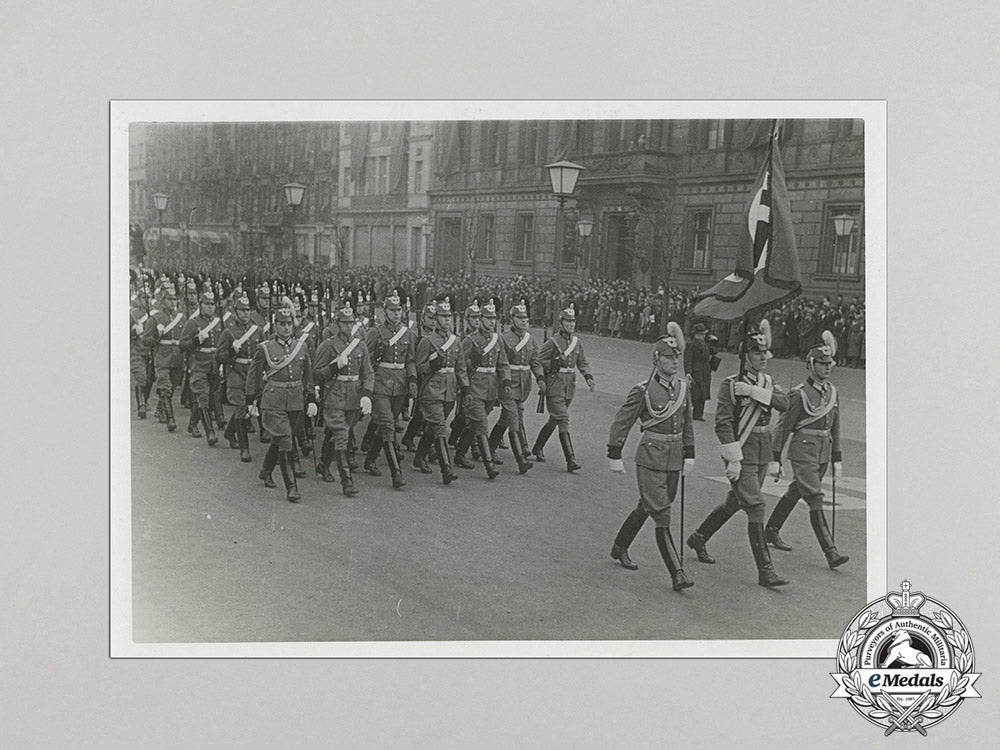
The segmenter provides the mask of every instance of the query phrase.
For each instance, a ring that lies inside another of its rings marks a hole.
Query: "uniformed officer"
[[[425,474],[429,474],[433,472],[428,463],[427,458],[433,439],[426,427],[418,401],[415,398],[409,423],[401,443],[406,449],[415,452],[413,463],[414,469]],[[420,335],[416,337],[414,347],[415,355],[421,339],[432,334],[436,331],[436,305],[433,301],[424,306],[420,319]],[[419,438],[424,448],[421,452],[412,441]],[[418,371],[417,381],[418,393],[423,383],[423,379]]]
[[[687,539],[688,546],[692,548],[701,562],[714,563],[706,548],[707,540],[741,508],[747,515],[749,541],[758,572],[758,581],[761,586],[774,587],[788,584],[774,570],[764,533],[764,502],[760,488],[766,475],[777,476],[781,467],[772,460],[770,422],[772,409],[782,413],[788,408],[788,398],[764,371],[770,356],[770,342],[769,327],[764,319],[758,328],[749,329],[744,346],[744,372],[724,378],[718,391],[715,431],[721,445],[721,454],[731,487],[724,502],[714,508],[698,528]]]
[[[177,429],[173,409],[172,395],[175,389],[182,385],[184,374],[184,356],[179,347],[179,339],[185,320],[184,314],[178,310],[178,299],[175,287],[166,284],[163,288],[159,309],[150,316],[146,323],[143,338],[153,352],[157,394],[162,401],[168,431],[173,432]]]
[[[585,356],[582,344],[575,334],[576,318],[573,308],[563,309],[560,316],[560,330],[547,340],[542,346],[539,357],[546,376],[545,402],[550,415],[535,441],[532,452],[536,460],[542,462],[546,460],[543,451],[545,445],[552,433],[558,427],[559,437],[569,472],[578,471],[581,467],[576,461],[569,431],[569,414],[568,409],[575,394],[576,369],[582,373],[590,390],[595,391],[595,381],[589,370],[589,364]]]
[[[494,304],[488,303],[481,308],[480,329],[472,333],[462,341],[462,350],[469,381],[469,392],[463,399],[463,409],[466,425],[458,443],[455,456],[455,465],[468,469],[475,467],[465,456],[466,451],[475,442],[488,477],[491,481],[499,474],[493,465],[493,455],[488,442],[487,420],[490,413],[502,396],[509,399],[511,391],[511,377],[505,349],[496,330],[497,316]]]
[[[654,519],[657,545],[672,579],[672,589],[679,591],[694,585],[685,574],[670,531],[671,504],[675,498],[681,472],[688,473],[693,469],[695,452],[691,394],[687,378],[678,374],[685,343],[682,332],[677,323],[669,322],[666,334],[655,343],[653,357],[654,371],[649,379],[633,386],[612,423],[608,441],[608,456],[612,472],[625,473],[621,450],[634,423],[639,420],[642,433],[635,457],[640,502],[625,520],[614,541],[610,555],[628,569],[635,570],[639,567],[630,559],[627,550],[649,515]]]
[[[263,341],[273,336],[271,302],[271,291],[267,283],[261,283],[255,292],[256,309],[252,311],[250,319],[252,323],[258,326]],[[259,430],[259,442],[266,444],[270,442],[270,434],[261,427],[261,416],[256,419]],[[252,429],[252,424],[248,431]]]
[[[305,337],[310,357],[314,362],[319,340],[319,335],[321,331],[316,315],[318,307],[318,296],[314,303],[306,304],[304,294],[295,298],[294,304],[296,324],[295,335],[299,337]],[[314,431],[313,420],[303,414],[301,423],[296,431],[297,440],[300,442],[303,455],[309,455],[313,447]]]
[[[791,435],[788,454],[793,469],[793,480],[771,513],[765,528],[766,540],[774,547],[787,551],[792,549],[780,536],[780,529],[799,499],[804,499],[809,508],[811,526],[831,569],[847,563],[850,558],[837,551],[824,514],[822,481],[831,460],[835,476],[842,476],[838,393],[829,379],[834,366],[837,349],[836,338],[828,331],[823,331],[822,338],[824,343],[811,347],[806,357],[806,367],[810,374],[806,381],[792,390],[787,411],[782,415],[775,437],[773,458],[780,463],[783,446]]]
[[[235,409],[226,428],[225,437],[230,441],[230,447],[239,449],[241,462],[250,462],[252,458],[249,451],[249,441],[247,429],[249,417],[246,406],[246,380],[253,355],[262,339],[262,333],[258,325],[250,320],[251,312],[249,297],[244,293],[235,300],[235,312],[219,339],[216,356],[219,363],[227,367],[226,387],[227,399]]]
[[[138,419],[145,419],[147,414],[147,400],[149,368],[151,359],[151,350],[149,344],[143,337],[146,324],[154,311],[150,309],[148,294],[145,288],[141,288],[136,295],[130,308],[130,365],[131,383],[136,400]]]
[[[188,431],[193,437],[202,437],[196,428],[200,419],[205,428],[208,445],[213,446],[217,441],[212,419],[211,405],[219,387],[218,367],[215,360],[218,339],[222,331],[221,319],[214,313],[216,305],[214,295],[207,291],[201,296],[198,314],[187,321],[181,333],[180,349],[188,354],[189,387],[192,395],[191,412]]]
[[[349,435],[361,414],[371,414],[374,377],[368,350],[363,341],[355,332],[356,319],[352,310],[346,306],[337,313],[338,334],[322,342],[316,352],[316,378],[323,383],[325,436],[317,471],[326,482],[335,481],[328,469],[331,461],[336,461],[344,495],[350,497],[358,494],[352,475],[352,471],[347,455]]]
[[[481,320],[481,309],[476,299],[467,307],[464,314],[464,332],[460,339],[460,343],[465,354],[465,342],[471,335],[479,331]],[[464,412],[464,404],[461,400],[457,405],[454,418],[452,419],[448,441],[449,445],[456,448],[467,424]],[[458,461],[459,456],[456,451],[456,465],[463,465]]]
[[[505,431],[509,430],[511,448],[521,474],[525,473],[534,466],[528,458],[527,442],[524,430],[524,404],[531,391],[532,376],[535,377],[540,393],[545,393],[544,371],[539,358],[539,348],[528,329],[529,314],[526,306],[523,302],[510,308],[511,328],[501,336],[509,364],[512,388],[508,396],[500,399],[501,415],[490,434],[489,443],[494,456]]]
[[[364,465],[366,470],[374,476],[381,476],[376,464],[379,451],[384,445],[384,451],[392,476],[393,487],[398,489],[405,485],[401,469],[401,464],[396,445],[396,424],[405,409],[407,398],[416,398],[417,392],[415,357],[415,336],[412,330],[402,323],[402,307],[400,298],[394,294],[385,298],[383,303],[385,319],[382,324],[375,326],[368,332],[366,343],[375,370],[372,415],[371,424],[375,425]]]
[[[274,317],[275,333],[272,337],[259,343],[252,359],[246,382],[246,398],[251,416],[261,416],[263,428],[272,436],[259,477],[267,487],[274,487],[272,472],[275,465],[279,465],[286,489],[286,497],[291,502],[299,502],[300,498],[291,458],[293,425],[298,413],[305,408],[307,414],[314,417],[317,412],[313,387],[312,365],[304,341],[293,336],[293,311],[283,308],[277,310]]]
[[[454,406],[456,398],[469,392],[468,378],[461,346],[456,335],[452,332],[453,320],[450,303],[440,301],[435,308],[437,331],[421,338],[417,345],[416,358],[417,373],[421,380],[418,395],[418,402],[426,426],[414,462],[426,455],[433,441],[444,484],[449,484],[458,477],[451,465],[446,436],[446,420]]]

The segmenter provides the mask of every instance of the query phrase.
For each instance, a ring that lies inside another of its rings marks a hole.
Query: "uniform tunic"
[[[228,402],[238,408],[238,416],[243,416],[246,403],[246,380],[253,355],[262,339],[262,333],[258,325],[249,320],[246,324],[240,323],[236,316],[232,316],[229,324],[220,336],[216,356],[218,362],[227,367],[226,392]],[[237,349],[233,347],[237,342],[241,342]]]
[[[723,505],[732,513],[741,508],[747,512],[752,522],[763,521],[764,502],[760,489],[766,475],[767,464],[772,460],[770,422],[772,409],[783,413],[788,408],[788,396],[781,392],[767,373],[744,374],[743,382],[762,387],[770,394],[769,404],[762,404],[751,431],[742,446],[741,474],[735,482],[731,481],[731,488]],[[718,393],[715,430],[720,443],[724,445],[739,442],[737,419],[752,406],[753,400],[749,397],[734,397],[734,387],[740,376],[735,374],[723,379]]]
[[[539,357],[546,374],[546,406],[552,419],[557,423],[559,432],[568,432],[569,424],[568,408],[575,394],[576,370],[589,379],[589,364],[585,356],[582,344],[577,337],[560,330],[557,334],[547,339],[541,348]]]
[[[143,336],[146,324],[154,311],[148,312],[140,308],[132,307],[130,311],[130,363],[131,385],[145,388],[148,381],[148,371],[151,358],[151,349],[150,344]]]
[[[152,349],[157,391],[168,397],[172,396],[174,388],[180,386],[183,381],[184,367],[184,355],[179,346],[180,335],[186,319],[180,311],[170,313],[165,310],[156,311],[147,321],[143,338]]]
[[[404,410],[410,384],[416,382],[415,348],[416,336],[414,331],[401,323],[398,328],[391,329],[387,321],[370,329],[366,342],[375,373],[374,380],[372,421],[378,426],[383,441],[394,441],[397,418]]]
[[[332,432],[335,450],[346,450],[348,446],[348,435],[360,417],[360,399],[364,396],[371,398],[374,381],[374,375],[367,347],[362,339],[349,334],[345,336],[339,332],[336,336],[327,339],[320,344],[316,356],[315,370],[317,379],[323,385],[323,407],[324,425]],[[335,361],[350,347],[346,365],[340,367]]]
[[[464,410],[465,418],[477,436],[487,434],[487,418],[499,399],[501,385],[506,381],[510,381],[511,375],[505,349],[499,334],[476,331],[465,338],[462,343],[462,350],[470,387]]]
[[[220,385],[220,378],[215,356],[218,342],[223,330],[222,320],[215,316],[209,317],[200,313],[187,321],[181,334],[180,341],[181,350],[189,354],[189,386],[199,408],[208,409],[210,403],[214,403],[214,397]],[[207,334],[203,341],[199,337],[199,333]]]
[[[299,412],[303,411],[305,402],[314,402],[312,364],[305,344],[299,345],[299,339],[292,337],[286,340],[280,340],[275,336],[270,339],[259,343],[254,353],[247,376],[246,391],[247,402],[251,403],[259,398],[262,426],[277,440],[279,451],[292,451],[292,425]],[[288,363],[278,368],[293,352],[296,356]]]
[[[789,397],[789,407],[782,416],[775,434],[773,460],[780,462],[783,448],[788,437],[792,437],[788,452],[794,477],[789,490],[793,495],[805,499],[811,510],[822,509],[823,492],[821,482],[829,463],[841,461],[839,413],[836,388],[828,381],[821,386],[809,377],[806,382],[793,389]]]
[[[676,376],[668,379],[656,374],[650,379],[632,387],[611,426],[608,442],[608,458],[620,459],[625,441],[634,423],[638,420],[643,430],[635,453],[636,473],[640,499],[638,507],[653,518],[657,526],[670,527],[670,507],[675,497],[684,458],[694,458],[693,414],[690,389],[685,378]]]
[[[511,389],[509,397],[501,399],[502,421],[516,431],[523,425],[524,403],[532,391],[532,374],[537,379],[544,379],[544,371],[539,356],[539,348],[529,332],[520,333],[514,330],[509,330],[501,335],[511,374]]]
[[[420,338],[416,348],[416,369],[421,382],[418,398],[421,414],[435,438],[445,438],[446,421],[462,388],[469,385],[463,353],[457,337],[453,334],[446,335],[438,330]]]

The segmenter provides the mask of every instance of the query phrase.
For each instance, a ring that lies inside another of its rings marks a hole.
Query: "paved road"
[[[596,393],[581,389],[571,411],[574,442],[583,471],[567,475],[555,437],[546,450],[550,460],[521,477],[508,459],[498,480],[489,483],[481,470],[461,472],[461,480],[446,488],[438,478],[408,472],[405,491],[392,491],[387,477],[357,476],[361,494],[351,500],[315,478],[311,457],[304,460],[311,476],[300,481],[303,503],[288,504],[281,488],[268,490],[255,478],[264,450],[252,435],[253,464],[242,464],[223,441],[213,448],[185,434],[186,412],[173,436],[154,421],[132,420],[133,625],[136,642],[536,640],[810,639],[839,637],[846,618],[865,603],[864,371],[844,369],[835,373],[843,400],[845,480],[838,484],[837,539],[850,564],[830,572],[812,535],[804,504],[788,519],[785,536],[795,549],[789,553],[773,551],[776,568],[793,583],[778,592],[758,587],[743,516],[736,517],[709,542],[717,565],[702,565],[687,555],[686,569],[697,585],[681,594],[672,591],[649,523],[631,548],[640,571],[627,572],[607,556],[612,538],[637,498],[633,464],[626,478],[610,474],[605,457],[606,430],[628,387],[649,375],[649,345],[583,336],[599,386]],[[685,533],[689,533],[726,492],[711,423],[711,401],[706,423],[696,423],[698,465],[686,482]],[[769,367],[780,384],[801,381],[804,365],[774,360]],[[545,417],[530,410],[528,433],[532,440]],[[735,357],[726,357],[718,376],[736,368]],[[674,536],[679,537],[679,503],[674,512]],[[633,432],[625,452],[629,458],[637,437]],[[765,487],[772,497],[782,485]]]

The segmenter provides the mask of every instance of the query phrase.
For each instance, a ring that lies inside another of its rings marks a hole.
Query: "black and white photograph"
[[[885,369],[884,299],[868,298],[869,279],[884,280],[885,108],[869,102],[119,102],[112,104],[112,652],[117,655],[663,656],[807,656],[827,654],[842,630],[841,619],[885,587],[884,405],[878,387]]]

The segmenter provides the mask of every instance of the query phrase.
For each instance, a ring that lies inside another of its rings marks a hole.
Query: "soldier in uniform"
[[[539,348],[528,330],[529,316],[526,306],[522,303],[510,308],[511,328],[501,336],[509,364],[512,386],[509,396],[500,398],[501,415],[490,434],[489,444],[494,456],[505,431],[509,430],[511,448],[521,474],[525,473],[534,466],[528,459],[527,441],[524,432],[524,404],[531,391],[532,374],[534,375],[541,393],[545,392],[544,372],[539,357]]]
[[[153,312],[149,307],[149,301],[147,291],[142,287],[135,298],[134,303],[130,309],[130,364],[131,382],[137,405],[137,415],[139,419],[145,419],[147,414],[147,399],[149,366],[151,359],[151,350],[143,335],[146,324]]]
[[[463,355],[465,352],[466,340],[480,329],[481,311],[478,302],[474,300],[472,304],[466,307],[464,318],[464,324],[465,331],[460,341],[463,348]],[[464,412],[464,403],[458,402],[454,418],[452,419],[450,433],[448,439],[448,445],[457,448],[459,441],[466,427],[466,420]],[[456,465],[462,465],[458,460],[458,455],[456,452]]]
[[[266,283],[262,283],[256,290],[256,308],[251,313],[250,319],[252,323],[258,326],[262,340],[266,340],[273,335],[272,326],[271,295],[270,289]],[[270,442],[270,435],[262,428],[260,415],[256,419],[260,442],[266,444]],[[248,429],[248,433],[253,431],[252,421]]]
[[[792,390],[787,411],[783,414],[776,431],[773,456],[780,466],[782,450],[789,436],[793,437],[788,450],[794,477],[788,489],[775,506],[766,524],[765,533],[768,543],[779,549],[788,551],[792,548],[780,537],[780,529],[799,500],[804,498],[809,508],[811,526],[831,570],[849,561],[849,557],[837,552],[824,514],[822,480],[830,463],[836,476],[842,476],[842,456],[840,442],[839,409],[837,391],[829,379],[834,366],[837,347],[836,341],[829,331],[823,331],[823,344],[812,347],[807,353],[806,366],[810,374],[806,381]]]
[[[657,545],[672,579],[672,589],[679,591],[694,585],[685,574],[670,531],[671,504],[675,498],[681,472],[688,473],[693,469],[695,452],[691,395],[687,378],[679,374],[679,365],[684,349],[683,333],[677,323],[669,322],[666,334],[655,343],[653,356],[654,370],[649,379],[632,387],[623,405],[618,411],[610,430],[607,453],[612,472],[625,473],[621,450],[633,425],[638,419],[642,432],[635,458],[640,502],[626,519],[615,538],[610,555],[628,569],[635,570],[639,567],[628,556],[628,548],[649,515],[654,519]]]
[[[248,462],[252,460],[249,450],[249,439],[247,429],[249,418],[246,406],[246,380],[253,355],[262,339],[262,333],[258,325],[250,320],[251,312],[249,297],[242,293],[235,301],[235,312],[219,339],[218,348],[216,355],[217,361],[228,368],[226,382],[227,400],[235,409],[226,427],[225,436],[229,441],[231,448],[239,449],[241,461]]]
[[[163,289],[159,309],[150,316],[146,323],[143,336],[147,346],[153,351],[153,359],[156,376],[156,387],[158,396],[162,401],[168,431],[173,432],[177,429],[173,409],[172,395],[175,389],[182,385],[184,374],[184,356],[178,344],[185,319],[184,314],[178,310],[178,297],[173,285],[166,285]]]
[[[402,440],[403,447],[412,452],[417,453],[417,447],[413,446],[413,441],[425,433],[426,424],[423,419],[417,399],[414,399],[410,420]],[[433,334],[436,330],[436,303],[430,302],[424,306],[420,321],[421,334],[414,339],[414,355],[416,360],[416,351],[422,338]],[[433,472],[427,462],[428,449],[421,454],[414,456],[413,467],[425,475]],[[422,380],[418,372],[417,384],[418,388],[418,394],[422,384]]]
[[[449,484],[458,477],[451,464],[446,437],[446,420],[454,405],[456,398],[469,392],[468,379],[462,349],[457,336],[452,333],[453,319],[450,305],[446,302],[438,302],[435,308],[437,331],[419,339],[416,352],[416,366],[420,384],[418,399],[422,417],[426,424],[414,461],[415,467],[428,453],[433,442],[444,483]]]
[[[589,364],[584,354],[583,347],[575,333],[576,317],[573,308],[566,308],[560,313],[560,330],[543,343],[539,357],[546,376],[545,401],[550,417],[537,436],[532,451],[536,461],[542,462],[546,461],[543,450],[552,432],[558,428],[559,437],[569,472],[578,471],[581,467],[576,461],[569,431],[569,416],[568,409],[575,394],[576,369],[582,373],[591,392],[595,391],[595,381],[589,370]]]
[[[693,418],[698,421],[704,421],[704,412],[705,402],[710,398],[711,388],[711,375],[712,371],[709,348],[706,342],[706,337],[708,330],[704,323],[699,322],[694,325],[692,331],[692,339],[685,348],[684,355],[684,370],[691,379],[691,397],[693,405]]]
[[[330,461],[336,461],[344,495],[349,497],[357,495],[358,491],[353,481],[352,470],[346,454],[348,447],[348,436],[361,415],[371,414],[374,376],[368,351],[362,339],[354,333],[356,320],[352,310],[346,306],[337,313],[338,335],[327,339],[321,343],[317,351],[315,367],[317,378],[324,386],[324,414],[325,436],[316,472],[327,482],[335,481],[329,470]]]
[[[405,410],[407,398],[416,398],[417,392],[415,357],[415,336],[411,329],[402,323],[402,308],[400,298],[394,294],[385,298],[383,303],[385,318],[383,323],[374,327],[368,332],[366,344],[375,369],[372,418],[370,424],[375,426],[371,436],[364,467],[372,476],[380,476],[381,472],[376,465],[379,450],[384,447],[385,456],[391,472],[393,487],[398,489],[405,486],[396,444],[396,423]]]
[[[316,316],[318,308],[318,298],[314,292],[314,299],[307,305],[303,305],[304,296],[296,299],[296,314],[297,328],[295,332],[297,336],[306,338],[306,343],[311,359],[315,362],[315,356],[319,342],[320,326]],[[313,420],[303,414],[301,428],[297,432],[297,438],[301,443],[301,448],[303,455],[309,455],[313,448],[314,430]],[[305,313],[303,317],[298,316],[304,307]]]
[[[257,345],[246,379],[246,398],[251,416],[261,416],[263,427],[272,437],[259,476],[267,487],[275,487],[271,472],[276,464],[280,466],[288,501],[299,502],[300,496],[291,461],[293,425],[298,413],[305,408],[307,414],[315,416],[317,409],[314,396],[312,365],[304,341],[293,336],[293,311],[283,308],[276,311],[274,319],[275,334]]]
[[[194,437],[202,437],[197,428],[199,420],[205,428],[208,445],[213,446],[218,441],[213,426],[211,407],[219,387],[218,367],[215,358],[218,340],[222,330],[221,319],[215,315],[215,298],[211,291],[205,291],[201,297],[198,314],[186,322],[180,338],[180,349],[188,354],[189,386],[193,397],[188,432]]]
[[[780,466],[772,460],[770,422],[772,409],[782,413],[788,408],[788,398],[764,371],[770,354],[767,320],[749,331],[744,346],[744,373],[732,375],[724,379],[718,392],[715,431],[721,445],[721,454],[731,486],[724,502],[716,506],[686,541],[702,563],[715,563],[706,550],[707,540],[741,508],[747,515],[749,541],[758,572],[758,581],[761,586],[774,587],[788,584],[774,570],[764,533],[764,501],[760,490],[765,476],[778,476]]]
[[[480,329],[465,338],[462,343],[462,351],[467,369],[469,384],[469,394],[463,397],[463,409],[466,425],[458,443],[455,456],[455,466],[470,469],[475,467],[464,455],[473,443],[477,444],[480,456],[489,479],[493,479],[499,474],[493,465],[493,455],[488,442],[487,421],[490,413],[501,397],[509,398],[511,391],[511,377],[505,349],[496,330],[497,318],[495,307],[491,302],[481,308]]]

